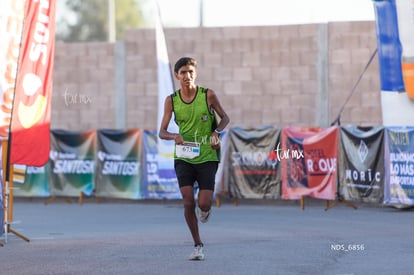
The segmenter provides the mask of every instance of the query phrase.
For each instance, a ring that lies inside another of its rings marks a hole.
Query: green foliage
[[[108,41],[109,29],[108,0],[64,0],[57,3],[64,6],[58,6],[56,33],[57,40],[67,42],[90,41]],[[145,25],[145,21],[140,9],[140,3],[136,0],[115,0],[116,36],[116,40],[121,40],[125,29],[130,28],[138,28]]]

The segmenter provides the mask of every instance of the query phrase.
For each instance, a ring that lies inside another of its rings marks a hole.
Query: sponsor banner
[[[280,173],[278,172],[279,164],[275,151],[279,143],[280,130],[273,127],[251,128],[240,128],[236,127],[229,130],[227,134],[226,158],[223,164],[223,177],[226,183],[230,197],[254,199],[263,198],[276,198],[280,197]]]
[[[338,186],[340,194],[346,200],[357,201],[371,203],[382,203],[384,196],[384,129],[382,126],[372,127],[342,126],[340,129],[340,143],[338,167]]]
[[[50,197],[49,184],[49,169],[50,165],[46,164],[45,166],[38,167],[30,166],[26,167],[25,177],[23,183],[21,183],[14,178],[14,188],[15,188],[13,193],[15,197]]]
[[[406,92],[409,97],[414,101],[414,34],[414,0],[395,0],[397,13],[398,27],[399,38],[402,48],[402,54],[400,60],[400,67],[402,71],[404,86]]]
[[[25,6],[26,0],[2,0],[0,3],[0,35],[1,39],[0,48],[0,107],[0,137],[8,138],[15,88],[18,64],[25,12]]]
[[[215,191],[214,189],[215,194],[219,194],[228,193],[228,183],[225,179],[224,176],[225,161],[226,162],[228,150],[227,151],[228,145],[227,147],[228,141],[227,143],[228,137],[228,131],[224,131],[220,136],[221,150],[221,156],[220,163],[217,170],[215,180]]]
[[[180,199],[181,195],[178,184],[174,168],[166,169],[159,171],[158,166],[158,160],[157,131],[144,130],[142,135],[143,141],[143,169],[142,173],[143,177],[142,184],[142,198],[147,199]]]
[[[386,127],[385,136],[385,176],[384,199],[384,204],[401,205],[414,205],[414,127]]]
[[[282,148],[276,151],[278,159],[281,159],[282,167],[282,199],[300,199],[305,196],[321,199],[334,200],[336,196],[336,189],[338,146],[338,128],[335,126],[327,128],[310,128],[288,127],[282,129]]]
[[[55,36],[55,15],[56,1],[44,0],[28,0],[26,6],[21,48],[19,56],[19,62],[15,90],[11,126],[10,157],[10,163],[15,164],[24,164],[30,166],[43,166],[48,162],[50,150],[50,125],[51,101],[53,84],[52,82]]]
[[[413,71],[414,65],[414,37],[412,34],[414,30],[413,22],[414,18],[413,8],[414,6],[412,0],[397,0],[379,1],[373,0],[376,17],[376,24],[381,90],[382,122],[384,126],[405,126],[414,124],[414,100],[410,100],[414,98],[414,75]],[[398,108],[398,112],[394,111]]]
[[[175,91],[173,77],[169,60],[167,48],[160,11],[157,3],[156,2],[155,26],[156,44],[157,66],[158,92],[158,104],[157,127],[160,127],[164,111],[164,104],[166,97],[173,93]],[[174,170],[174,141],[161,139],[157,137],[158,154],[157,161],[157,168],[160,180],[165,178],[167,186],[172,187],[172,175],[171,171]],[[168,131],[177,133],[179,132],[177,124],[176,125],[174,112],[168,126]]]
[[[140,130],[136,129],[131,129],[127,130],[97,130],[97,136],[96,183],[96,195],[100,197],[106,197],[132,199],[141,199],[141,156],[142,152],[141,145],[141,141],[142,135]]]
[[[157,59],[157,68],[158,90],[158,111],[157,118],[158,128],[161,124],[164,111],[164,104],[166,97],[173,93],[175,89],[174,86],[173,76],[169,60],[166,42],[162,23],[161,16],[158,5],[157,6],[157,10],[155,18],[156,47]],[[161,153],[173,156],[174,152],[174,141],[164,141],[157,146],[162,146],[163,151]],[[178,127],[174,120],[174,113],[169,123],[168,130],[174,132],[178,132]]]
[[[94,159],[95,153],[95,146],[96,131],[88,131],[84,132],[61,130],[51,130],[51,137],[50,166],[50,193],[54,196],[79,196],[82,191],[86,195],[91,195],[94,189],[94,175],[95,163]]]
[[[377,1],[373,1],[376,19],[377,42],[380,72],[381,90],[385,92],[397,92],[404,91],[404,86],[401,65],[401,58],[402,50],[399,35],[396,6],[395,0],[381,1]]]

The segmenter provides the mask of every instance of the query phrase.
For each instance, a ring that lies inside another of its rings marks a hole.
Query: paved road
[[[16,200],[14,207],[14,221],[21,221],[11,227],[31,239],[27,242],[9,233],[5,246],[0,248],[0,275],[34,274],[181,274],[208,275],[233,274],[241,275],[264,274],[327,274],[334,275],[357,274],[414,274],[414,210],[398,210],[391,208],[362,205],[356,210],[341,204],[325,212],[323,202],[307,205],[303,211],[296,202],[256,204],[240,202],[239,206],[224,202],[219,208],[215,207],[210,221],[200,226],[205,247],[206,261],[195,262],[186,260],[193,249],[189,232],[184,222],[183,211],[180,202],[108,202],[98,203],[89,201],[82,205],[56,201],[46,205],[41,201]],[[4,235],[0,240],[5,241]]]

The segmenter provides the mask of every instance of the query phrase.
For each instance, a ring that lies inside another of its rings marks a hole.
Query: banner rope
[[[339,112],[337,116],[333,122],[332,121],[331,126],[335,125],[337,122],[339,126],[340,124],[340,118],[343,111],[346,105],[349,101],[353,95],[356,90],[357,87],[362,79],[363,76],[372,62],[374,58],[377,53],[378,49],[376,48],[369,59],[364,69],[360,75],[358,79],[354,85],[350,93],[344,103],[341,107]]]

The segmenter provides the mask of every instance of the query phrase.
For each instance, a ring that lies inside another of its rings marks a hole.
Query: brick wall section
[[[377,47],[376,32],[374,22],[355,22],[351,23],[329,23],[329,59],[330,103],[330,117],[334,118],[338,113],[340,108],[350,93],[352,89],[365,67],[369,59]],[[378,60],[378,56],[375,56],[354,93],[342,112],[341,119],[341,124],[370,125],[382,125],[382,119],[380,93],[380,86]]]
[[[87,43],[65,44],[57,43],[55,51],[54,82],[54,86],[52,102],[52,111],[51,126],[53,129],[82,130],[88,130],[102,128],[110,128],[114,127],[114,107],[112,101],[114,92],[114,45],[106,43]]]
[[[255,127],[266,125],[285,126],[289,125],[302,126],[314,126],[316,114],[317,72],[317,37],[319,25],[315,24],[308,25],[208,28],[177,28],[165,30],[168,52],[172,65],[180,56],[193,56],[199,61],[198,83],[211,88],[216,91],[231,119],[231,126]],[[115,128],[114,87],[114,45],[109,43],[66,44],[56,43],[54,81],[54,90],[52,110],[52,128],[80,130]],[[375,22],[345,22],[343,23],[329,23],[329,81],[330,99],[329,118],[333,120],[356,82],[371,54],[376,47]],[[155,33],[153,29],[127,30],[125,37],[126,64],[127,128],[157,129],[157,83]],[[342,113],[341,124],[370,125],[381,125],[380,89],[377,57],[375,58],[353,96]]]

